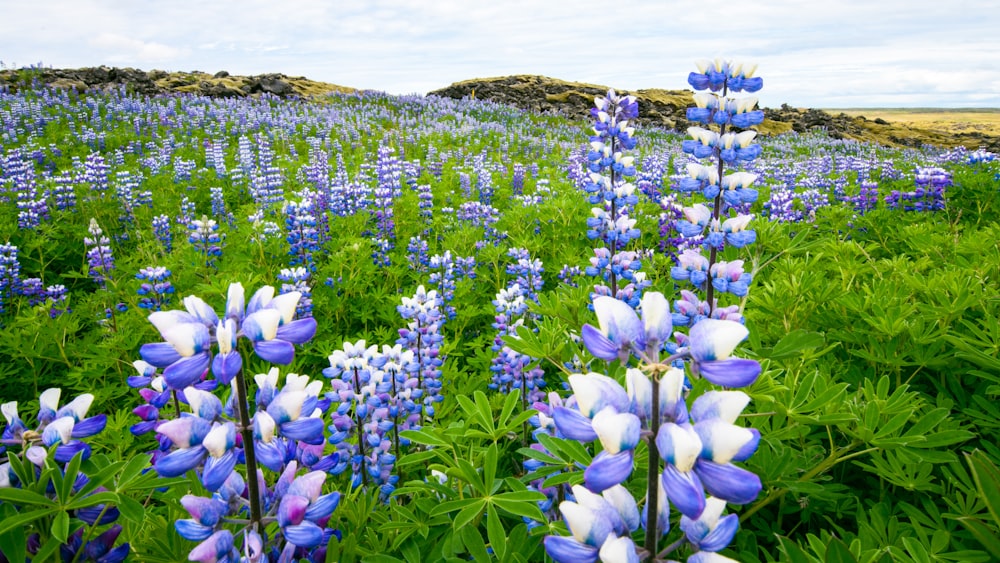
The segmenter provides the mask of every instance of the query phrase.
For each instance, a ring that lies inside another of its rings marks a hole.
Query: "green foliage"
[[[95,455],[72,470],[86,470],[92,480],[78,492],[51,466],[37,474],[12,459],[24,489],[0,489],[0,548],[10,560],[23,560],[27,535],[38,532],[45,556],[84,524],[74,511],[97,504],[115,504],[137,561],[182,561],[192,546],[173,530],[182,494],[201,491],[196,479],[163,480],[143,472],[153,440],[128,433],[139,398],[125,383],[140,345],[160,339],[138,305],[136,271],[157,264],[173,270],[173,309],[192,293],[219,304],[230,282],[240,281],[249,289],[272,283],[287,261],[288,242],[280,235],[263,241],[245,218],[256,211],[245,182],[209,171],[203,144],[225,137],[227,165],[237,163],[236,135],[265,135],[275,152],[287,198],[303,187],[310,141],[343,158],[348,176],[358,178],[381,142],[390,142],[402,158],[426,165],[415,180],[433,186],[434,219],[425,224],[418,213],[415,195],[405,186],[396,206],[397,246],[388,269],[372,264],[369,213],[330,217],[329,237],[318,254],[313,286],[318,337],[298,351],[291,372],[318,374],[345,340],[391,345],[399,335],[398,298],[430,283],[428,274],[406,264],[405,241],[426,231],[431,254],[477,255],[478,279],[458,281],[453,302],[458,315],[444,326],[444,395],[433,424],[403,433],[414,445],[396,461],[401,485],[385,503],[376,491],[351,490],[345,476],[328,480],[345,495],[332,523],[343,535],[328,546],[328,561],[542,561],[539,536],[562,528],[547,521],[527,483],[576,484],[595,453],[576,442],[538,435],[548,453],[530,448],[532,409],[525,396],[486,391],[495,332],[491,298],[508,283],[506,248],[520,246],[545,263],[545,287],[530,309],[533,320],[503,343],[538,360],[550,391],[562,394],[565,375],[579,370],[606,371],[575,340],[583,323],[597,323],[589,309],[589,279],[572,288],[555,278],[562,264],[585,266],[593,249],[583,234],[591,206],[567,174],[567,159],[588,135],[583,124],[488,103],[450,102],[434,105],[376,94],[330,97],[322,105],[257,100],[243,122],[212,100],[157,99],[126,121],[111,119],[120,98],[105,94],[68,97],[46,106],[38,93],[23,97],[45,120],[18,118],[3,149],[32,137],[45,162],[55,170],[69,170],[96,148],[77,136],[77,115],[100,128],[106,154],[121,153],[116,169],[143,173],[142,187],[155,192],[153,207],[137,206],[133,225],[122,222],[116,195],[95,193],[79,181],[77,211],[58,211],[37,230],[17,229],[16,205],[0,204],[0,240],[19,246],[23,275],[69,288],[72,313],[50,318],[47,307],[16,298],[0,319],[0,398],[30,404],[48,386],[95,394],[94,412],[108,412],[108,430],[91,442]],[[1000,397],[1000,208],[994,164],[947,165],[955,180],[946,212],[931,216],[879,209],[857,217],[844,207],[821,208],[813,223],[791,225],[755,219],[758,242],[745,251],[726,250],[724,260],[746,259],[755,282],[740,304],[752,336],[740,352],[760,360],[764,368],[745,416],[764,438],[747,467],[762,477],[764,494],[739,512],[743,526],[732,552],[742,561],[846,562],[935,561],[974,562],[1000,559],[998,482]],[[216,268],[207,268],[175,222],[174,252],[165,252],[148,227],[154,215],[177,216],[182,196],[196,203],[196,215],[211,213],[209,188],[222,187],[236,222],[222,225],[226,246]],[[458,184],[468,158],[490,154],[504,243],[478,247],[483,231],[441,211],[467,201]],[[83,238],[92,216],[110,233],[117,269],[107,289],[99,289],[87,275]],[[176,181],[170,164],[153,173],[132,147],[161,146],[168,138],[177,155],[197,164],[191,180]],[[680,137],[672,131],[642,130],[636,161],[658,156],[672,167]],[[540,180],[548,180],[552,191],[531,207],[510,199],[513,164],[539,167],[526,177],[525,193],[537,195]],[[820,137],[765,140],[764,153],[794,160],[810,153]],[[643,196],[636,208],[643,247],[654,248],[659,205]],[[642,258],[653,289],[674,295],[668,256]],[[440,178],[427,170],[432,147],[442,163]],[[900,170],[911,166],[912,153],[891,152]],[[196,126],[176,116],[223,116]],[[882,182],[879,189],[909,189],[906,179]],[[545,465],[526,475],[522,462],[529,457]],[[247,362],[250,374],[268,369],[256,360]],[[856,177],[849,179],[847,193],[857,193]],[[121,302],[128,310],[104,315]],[[265,220],[283,221],[276,209]],[[137,135],[133,117],[145,123]]]

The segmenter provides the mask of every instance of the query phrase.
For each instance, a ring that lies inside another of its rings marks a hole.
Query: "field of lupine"
[[[613,92],[596,99],[590,122],[529,113],[484,101],[362,93],[312,100],[212,99],[187,95],[141,98],[124,91],[83,93],[38,87],[0,93],[0,453],[0,561],[404,561],[983,562],[1000,559],[1000,406],[1000,163],[987,151],[892,148],[831,139],[823,133],[757,138],[753,129],[763,118],[752,95],[764,85],[750,66],[718,61],[698,64],[687,133],[634,125],[636,101]]]

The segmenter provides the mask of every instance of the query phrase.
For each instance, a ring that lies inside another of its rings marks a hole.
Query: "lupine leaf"
[[[491,559],[486,549],[486,545],[478,528],[474,526],[465,526],[461,531],[463,541],[468,551],[473,557],[473,561],[488,561]]]
[[[816,560],[811,557],[794,542],[788,538],[779,535],[779,543],[781,548],[785,555],[787,563],[814,563]]]
[[[69,533],[69,513],[65,511],[58,511],[52,521],[51,529],[50,530],[53,538],[57,539],[61,543],[66,543]]]
[[[506,554],[507,540],[506,533],[497,511],[493,504],[487,505],[486,527],[490,546],[497,555],[498,559],[503,560]]]
[[[1000,536],[998,536],[997,530],[991,528],[978,519],[969,517],[960,517],[955,519],[966,528],[993,557],[1000,559]]]
[[[850,551],[846,544],[841,540],[837,538],[831,538],[827,545],[825,559],[825,563],[857,563],[857,559]]]
[[[982,451],[976,451],[965,456],[977,488],[992,518],[995,525],[1000,526],[1000,471],[985,455]]]

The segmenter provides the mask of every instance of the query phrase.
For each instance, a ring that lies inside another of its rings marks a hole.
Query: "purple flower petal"
[[[262,341],[254,342],[254,349],[257,355],[266,361],[282,365],[287,365],[291,363],[294,358],[294,346],[289,342],[278,340],[272,340],[270,341]]]
[[[600,359],[607,361],[612,361],[618,358],[619,347],[612,342],[596,328],[586,323],[582,328],[581,335],[585,346],[591,354]]]
[[[195,447],[180,449],[173,452],[161,458],[155,463],[154,467],[159,475],[163,477],[175,477],[183,475],[188,471],[197,467],[206,455],[205,449],[199,445]]]
[[[301,523],[305,517],[306,510],[309,504],[309,499],[302,496],[287,494],[281,499],[277,512],[277,519],[279,526],[284,527]]]
[[[207,457],[202,474],[202,482],[207,490],[213,492],[217,491],[228,478],[235,468],[237,458],[234,452],[231,450],[217,458],[212,456]]]
[[[139,353],[143,360],[158,368],[164,368],[180,360],[182,357],[171,344],[164,342],[142,344]]]
[[[597,455],[584,473],[584,485],[592,492],[599,493],[626,480],[633,471],[633,450],[626,450],[615,454],[609,454],[602,452]]]
[[[232,533],[228,530],[221,530],[215,533],[191,550],[188,556],[188,561],[197,561],[203,563],[215,563],[220,559],[229,555],[234,546],[234,539]]]
[[[599,549],[578,542],[571,537],[555,536],[550,535],[544,538],[543,543],[547,554],[557,563],[595,563],[598,561]]]
[[[210,527],[214,527],[227,512],[228,508],[227,504],[215,498],[208,497],[204,497],[188,494],[181,498],[181,504],[193,518],[201,524]]]
[[[182,537],[190,541],[201,541],[210,537],[214,529],[213,527],[203,525],[194,520],[188,519],[182,519],[175,522],[175,528]]]
[[[669,500],[681,513],[690,518],[695,519],[700,516],[705,507],[705,493],[704,488],[697,474],[693,472],[681,472],[673,465],[667,464],[662,476],[662,484]]]
[[[319,526],[312,522],[307,520],[298,525],[283,527],[282,530],[286,540],[291,544],[308,549],[315,547],[323,542],[323,530]]]
[[[698,373],[711,383],[727,387],[745,387],[755,382],[762,370],[758,361],[731,357],[724,360],[701,362],[697,364]]]
[[[219,381],[224,385],[228,385],[242,368],[242,359],[240,354],[236,351],[226,354],[218,354],[213,358],[212,367],[212,372]]]
[[[71,436],[77,439],[92,436],[104,430],[107,422],[107,417],[104,413],[85,419],[75,424],[72,431]]]
[[[296,320],[278,327],[276,337],[278,339],[290,342],[294,344],[302,344],[312,339],[316,332],[317,328],[316,320],[311,317]]]
[[[315,521],[329,517],[338,506],[342,495],[338,492],[334,492],[319,497],[316,501],[310,504],[305,513],[305,519]]]
[[[565,437],[572,440],[583,442],[589,442],[597,439],[598,437],[592,426],[591,420],[583,415],[578,411],[561,406],[556,406],[553,410],[553,417],[557,430]]]
[[[200,380],[209,367],[210,361],[210,357],[207,352],[203,352],[187,357],[183,357],[165,368],[163,372],[164,381],[170,389],[182,390],[189,386],[193,385]]]
[[[735,514],[730,514],[719,519],[714,529],[712,530],[696,544],[703,551],[716,552],[726,548],[731,542],[739,528],[739,516]]]
[[[304,442],[311,445],[323,444],[324,440],[324,428],[323,419],[308,417],[285,423],[280,425],[280,429],[281,433],[284,437]]]
[[[730,464],[717,464],[700,458],[695,464],[695,471],[700,477],[705,489],[712,495],[734,504],[748,504],[757,498],[762,487],[759,477],[754,473]]]
[[[75,455],[80,454],[83,461],[89,459],[91,453],[91,449],[89,445],[83,442],[77,440],[73,440],[67,444],[57,446],[53,457],[56,462],[61,463],[68,463]]]
[[[287,450],[284,446],[284,440],[276,439],[268,443],[259,441],[255,441],[255,452],[257,456],[257,461],[262,465],[273,471],[277,472],[281,470],[287,460]]]

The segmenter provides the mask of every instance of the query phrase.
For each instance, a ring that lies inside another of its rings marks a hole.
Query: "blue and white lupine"
[[[189,234],[188,239],[198,254],[202,255],[202,260],[206,268],[215,268],[215,261],[222,253],[222,236],[218,232],[218,222],[203,215],[201,219],[192,219],[188,225]]]
[[[20,263],[18,257],[19,252],[17,247],[8,243],[0,244],[0,314],[4,313],[15,295],[20,293],[21,280],[20,273]]]
[[[382,363],[375,346],[367,346],[363,339],[354,344],[345,342],[342,350],[335,350],[329,357],[330,367],[323,370],[324,376],[330,378],[333,391],[326,394],[335,412],[329,441],[336,446],[342,458],[349,459],[353,468],[352,487],[389,484],[392,464],[395,456],[383,463],[389,444],[379,432],[379,423],[374,411],[386,409],[378,388],[382,380],[373,376],[376,363]],[[356,439],[356,443],[347,441],[352,436]]]
[[[221,316],[197,296],[184,298],[185,311],[157,311],[148,317],[165,341],[143,345],[140,350],[144,363],[136,365],[141,374],[128,382],[136,387],[150,385],[143,393],[149,405],[136,410],[143,422],[132,430],[138,434],[152,430],[162,437],[154,466],[161,475],[174,476],[199,468],[201,480],[206,489],[235,500],[246,492],[250,516],[244,548],[261,545],[265,512],[271,509],[262,473],[257,469],[258,457],[256,444],[260,442],[262,464],[279,469],[291,481],[298,463],[324,469],[336,466],[340,458],[323,455],[323,416],[328,404],[318,398],[320,384],[290,373],[282,390],[275,391],[277,376],[258,381],[257,412],[252,420],[237,340],[247,338],[258,356],[272,363],[289,364],[294,358],[294,345],[309,341],[317,330],[314,318],[294,318],[300,295],[297,291],[275,296],[273,286],[264,286],[246,301],[242,285],[236,282],[229,287],[225,309]],[[214,561],[233,550],[232,535],[209,531],[190,555],[192,560]],[[286,542],[302,548],[315,548],[327,534],[321,530],[317,540],[315,527],[295,528],[302,520],[294,516],[283,529]],[[204,379],[210,371],[221,385],[232,385],[232,394],[224,405],[210,390]],[[180,416],[179,399],[188,404],[191,413],[169,420],[160,420],[169,393]],[[246,486],[236,466],[246,463]],[[218,346],[216,355],[212,355],[213,344]]]
[[[417,272],[426,272],[430,262],[428,254],[429,248],[428,242],[418,235],[410,238],[407,248],[407,259],[411,269]]]
[[[697,260],[689,251],[682,254],[671,274],[675,280],[690,280],[695,287],[706,291],[706,301],[712,309],[716,304],[715,292],[729,292],[744,298],[751,278],[732,263],[723,267],[718,266],[719,252],[726,247],[742,248],[754,242],[757,234],[748,226],[753,216],[742,212],[759,197],[757,190],[752,187],[759,176],[739,169],[725,175],[725,167],[736,168],[744,166],[758,157],[761,152],[760,146],[753,143],[757,133],[747,128],[763,122],[763,111],[757,109],[757,97],[733,99],[729,93],[758,92],[763,86],[762,79],[755,76],[756,66],[718,60],[697,62],[698,71],[689,74],[688,82],[697,92],[694,96],[696,107],[687,109],[688,120],[710,127],[718,126],[718,131],[701,127],[688,128],[689,139],[682,144],[683,151],[698,159],[710,159],[707,165],[692,162],[687,164],[687,175],[677,183],[677,189],[687,193],[699,193],[711,201],[711,205],[697,204],[683,208],[684,220],[677,221],[677,229],[685,237],[701,237],[701,244],[710,252],[707,261]],[[708,274],[702,279],[701,272]]]
[[[114,269],[114,259],[110,245],[110,239],[104,235],[95,218],[91,218],[88,230],[90,236],[83,239],[87,249],[86,254],[90,276],[101,289],[105,288],[107,282],[111,277],[111,273]]]
[[[897,209],[901,208],[907,211],[927,211],[931,212],[945,209],[945,189],[953,185],[951,173],[940,168],[932,167],[918,167],[914,179],[916,187],[913,191],[905,192],[894,190],[885,196],[886,205],[890,209]]]
[[[443,254],[432,256],[429,260],[428,267],[431,272],[429,279],[431,284],[436,286],[435,294],[437,298],[441,300],[441,306],[449,319],[453,319],[456,314],[456,309],[449,304],[454,297],[456,274],[455,263],[450,250],[446,250]]]
[[[280,474],[273,487],[262,490],[262,503],[266,506],[265,517],[278,523],[277,535],[267,538],[261,530],[248,526],[235,534],[223,525],[232,519],[240,518],[246,500],[243,495],[245,485],[238,473],[234,473],[210,498],[187,494],[181,500],[181,504],[191,517],[175,521],[176,531],[187,540],[201,542],[189,552],[189,560],[204,562],[239,561],[325,561],[326,546],[336,533],[326,525],[340,501],[340,492],[321,494],[326,475],[323,471],[313,471],[296,477],[298,466],[293,459]],[[238,535],[242,541],[242,549],[236,548]]]
[[[311,317],[313,307],[312,303],[311,280],[311,272],[304,267],[299,266],[291,268],[283,268],[279,273],[278,280],[283,282],[280,289],[280,294],[284,294],[293,292],[297,292],[301,294],[296,310],[296,315],[300,318]]]
[[[170,303],[170,296],[176,290],[168,279],[171,275],[171,271],[161,266],[154,266],[141,269],[136,275],[136,279],[143,281],[136,293],[140,296],[139,308],[149,309],[157,312]]]
[[[319,232],[317,228],[317,219],[311,200],[305,199],[300,202],[290,201],[286,202],[284,209],[286,217],[285,225],[287,234],[286,239],[290,246],[289,255],[291,256],[289,266],[301,266],[311,271],[316,271],[313,256],[320,248]]]
[[[98,196],[104,195],[107,191],[109,187],[109,180],[108,176],[110,168],[107,164],[103,156],[98,152],[92,152],[87,157],[84,164],[85,168],[83,178],[83,182],[89,185],[90,191]]]
[[[188,228],[195,218],[196,204],[187,196],[182,196],[179,215],[175,218],[177,223]]]
[[[108,417],[103,414],[88,417],[87,413],[95,397],[90,394],[82,394],[63,406],[59,406],[61,389],[51,388],[41,393],[39,398],[38,425],[31,430],[18,413],[17,402],[10,402],[0,405],[0,412],[6,421],[0,434],[0,454],[4,454],[4,460],[0,465],[0,488],[22,488],[22,483],[7,461],[7,456],[20,457],[34,465],[41,471],[54,463],[65,479],[73,479],[72,490],[76,494],[89,482],[88,476],[82,472],[74,475],[66,475],[66,464],[78,455],[85,461],[91,454],[90,446],[82,440],[104,431]],[[113,563],[124,561],[130,552],[129,543],[115,545],[122,529],[117,523],[93,537],[84,535],[85,531],[94,532],[96,527],[113,523],[120,516],[117,508],[103,503],[74,510],[75,517],[86,524],[70,535],[60,549],[65,560],[98,561]],[[33,557],[40,547],[37,534],[33,534],[27,541],[27,553]],[[107,491],[102,487],[98,487],[92,494]],[[54,500],[57,492],[51,488],[49,494]]]
[[[684,539],[668,547],[668,552],[687,544],[695,551],[717,552],[730,543],[739,520],[720,517],[726,503],[747,504],[756,498],[762,487],[758,476],[734,464],[745,461],[757,450],[760,432],[734,424],[751,399],[741,391],[708,391],[696,398],[688,409],[689,378],[701,377],[711,383],[732,389],[752,384],[762,371],[758,362],[731,356],[736,346],[748,336],[748,330],[737,322],[707,318],[695,324],[678,349],[670,341],[674,327],[667,299],[658,292],[646,292],[641,299],[639,315],[625,303],[608,296],[597,297],[593,303],[599,326],[584,325],[582,333],[585,346],[596,358],[639,366],[626,369],[625,388],[613,378],[596,372],[572,374],[568,379],[574,394],[567,403],[549,408],[551,424],[562,437],[587,443],[599,442],[600,449],[584,472],[583,486],[574,490],[575,499],[559,506],[572,537],[549,536],[545,540],[546,552],[558,562],[581,561],[659,561],[670,553],[658,552],[658,541],[669,529],[669,504],[683,514]],[[647,489],[643,515],[635,525],[624,525],[624,512],[607,508],[626,507],[630,515],[635,502],[621,486],[632,474],[635,467],[634,449],[644,437],[648,442]],[[641,549],[632,543],[629,535],[641,525],[647,531]],[[674,350],[668,358],[661,359],[661,352]],[[688,371],[677,366],[688,364]]]
[[[590,149],[586,156],[589,176],[583,183],[583,188],[589,195],[589,203],[602,205],[592,210],[592,216],[587,222],[589,239],[600,239],[606,246],[595,248],[595,255],[586,271],[589,276],[600,276],[609,285],[597,284],[594,288],[594,295],[607,295],[635,303],[639,296],[634,285],[629,283],[641,265],[635,252],[625,250],[627,243],[639,236],[639,230],[635,228],[635,221],[629,218],[630,209],[638,202],[634,185],[626,179],[635,175],[634,158],[625,152],[635,148],[636,142],[630,120],[638,118],[638,105],[635,96],[620,96],[610,89],[606,96],[595,97],[595,107],[590,110],[595,122],[593,128],[594,134],[590,139]],[[628,263],[630,267],[614,268],[616,264]]]
[[[423,419],[432,419],[435,414],[434,404],[443,400],[442,394],[441,369],[444,359],[440,355],[440,348],[444,338],[439,331],[444,321],[441,310],[442,304],[436,290],[426,291],[421,284],[416,291],[413,297],[402,297],[402,304],[396,309],[407,323],[406,328],[399,329],[400,338],[395,342],[413,353],[413,360],[418,366],[416,370],[417,384],[422,392],[421,397],[423,405]]]
[[[57,209],[64,211],[74,211],[76,210],[75,177],[69,172],[62,172],[53,178],[55,185],[52,190],[51,195]]]

